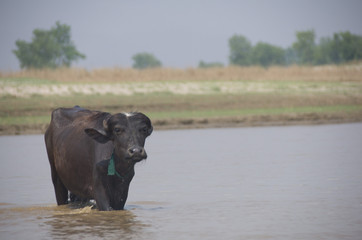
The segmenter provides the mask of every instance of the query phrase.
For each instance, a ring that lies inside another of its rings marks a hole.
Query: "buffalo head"
[[[114,148],[114,152],[118,158],[123,159],[129,161],[137,162],[147,158],[147,155],[144,148],[145,140],[152,132],[153,130],[150,119],[145,115],[141,113],[136,112],[134,113],[119,113],[114,115],[110,115],[103,120],[103,127],[99,129],[93,128],[88,128],[84,131],[91,137],[98,142],[103,144],[107,142],[112,141]]]

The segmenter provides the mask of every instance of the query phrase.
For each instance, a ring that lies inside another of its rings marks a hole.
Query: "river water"
[[[150,158],[136,166],[136,175],[131,184],[129,196],[125,211],[101,212],[86,206],[56,206],[44,142],[42,135],[24,136],[0,136],[0,239],[171,239],[362,239],[362,123],[350,124],[311,126],[241,128],[195,130],[155,131],[146,143],[146,149]]]

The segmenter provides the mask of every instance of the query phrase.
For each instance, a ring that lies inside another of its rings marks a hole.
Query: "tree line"
[[[253,46],[249,40],[243,35],[234,35],[228,40],[229,48],[229,64],[241,66],[259,65],[265,67],[273,65],[289,65],[293,64],[308,65],[337,64],[345,63],[351,61],[357,61],[362,59],[362,36],[353,34],[348,31],[336,33],[331,37],[323,37],[317,44],[314,30],[296,32],[296,40],[291,46],[285,49],[265,42],[259,42]],[[56,22],[55,26],[48,30],[35,29],[33,32],[33,37],[31,42],[26,42],[22,40],[17,40],[16,45],[17,49],[13,51],[20,63],[21,68],[48,68],[67,67],[71,66],[72,62],[85,58],[86,56],[78,51],[71,39],[70,26]],[[152,54],[146,52],[136,53],[133,57],[133,67],[139,69],[161,67],[163,63]],[[209,62],[199,61],[199,68],[218,67],[222,67],[224,64],[217,62]]]
[[[241,35],[234,35],[229,40],[229,45],[230,53],[229,60],[230,64],[243,66],[256,65],[267,67],[271,65],[289,65],[293,64],[310,65],[335,64],[339,64],[362,59],[362,37],[351,33],[349,31],[337,33],[334,33],[333,37],[324,37],[317,44],[314,30],[310,30],[306,31],[300,31],[296,33],[296,40],[292,45],[292,46],[286,49],[263,42],[258,42],[254,47],[247,38]]]

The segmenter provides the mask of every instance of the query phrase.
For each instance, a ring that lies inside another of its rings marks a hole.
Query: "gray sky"
[[[336,32],[349,31],[362,36],[362,0],[238,0],[181,0],[156,0],[152,1],[140,0],[110,0],[104,1],[86,0],[0,0],[0,70],[19,70],[19,63],[12,51],[15,47],[16,39],[30,41],[34,28],[49,29],[58,21],[71,26],[72,39],[78,50],[87,56],[86,60],[81,60],[72,66],[85,67],[89,69],[105,67],[132,67],[132,55],[144,51],[152,53],[159,59],[165,67],[175,67],[179,68],[196,67],[200,60],[207,61],[217,61],[227,64],[229,55],[228,40],[233,34],[240,34],[245,36],[254,44],[260,41],[284,47],[290,46],[295,40],[295,32],[314,29],[318,38],[329,36]]]

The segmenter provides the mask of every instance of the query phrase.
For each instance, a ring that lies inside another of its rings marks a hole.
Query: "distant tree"
[[[200,60],[199,65],[198,67],[201,68],[207,68],[220,67],[224,67],[224,65],[222,63],[218,62],[207,62],[201,61]]]
[[[314,57],[314,64],[328,64],[332,63],[337,64],[344,63],[350,61],[358,60],[362,59],[362,36],[354,35],[347,31],[347,32],[334,33],[333,38],[326,37],[321,39],[318,45],[316,45]]]
[[[352,34],[348,31],[345,32],[335,33],[332,40],[331,41],[330,52],[331,50],[330,57],[334,63],[341,63],[349,61],[358,60],[362,59],[362,36],[360,36]]]
[[[141,53],[135,54],[132,58],[134,62],[133,67],[133,68],[140,69],[151,68],[160,67],[162,66],[161,62],[152,54],[148,53],[143,52],[145,53]]]
[[[259,42],[252,49],[252,54],[253,64],[261,65],[262,66],[267,67],[271,65],[284,65],[285,63],[285,57],[284,50],[281,48],[267,43]]]
[[[316,65],[329,64],[334,63],[336,62],[332,59],[333,51],[333,42],[331,38],[322,38],[319,43],[320,44],[316,45],[314,53],[314,58],[313,63]]]
[[[56,22],[56,25],[49,30],[34,29],[33,34],[32,42],[28,42],[21,40],[17,40],[16,43],[17,49],[12,51],[17,57],[20,62],[21,68],[53,68],[65,66],[65,67],[69,67],[73,61],[77,61],[79,59],[84,59],[85,55],[79,52],[71,40],[70,26]]]
[[[233,35],[229,40],[229,47],[230,51],[229,60],[230,64],[236,65],[247,66],[252,64],[252,57],[251,59],[252,51],[252,46],[249,40],[245,37],[241,35]]]
[[[284,54],[285,64],[288,65],[296,64],[298,63],[298,59],[296,51],[291,47],[288,48],[284,50]]]
[[[298,62],[302,64],[313,64],[314,60],[315,42],[315,35],[314,30],[311,30],[307,31],[301,31],[296,33],[297,41],[293,43],[293,49],[294,49],[296,53],[298,58]]]
[[[260,42],[253,46],[252,45],[247,38],[241,35],[234,35],[229,40],[230,55],[229,58],[230,64],[245,66],[251,65],[253,64],[267,67],[271,65],[280,65],[303,64],[313,65],[330,64],[338,64],[350,61],[355,61],[362,60],[362,36],[353,34],[348,31],[345,32],[335,33],[332,38],[328,37],[321,38],[318,44],[316,43],[314,30],[304,31],[296,32],[296,40],[291,47],[285,49],[266,43]],[[198,67],[207,67],[207,64],[201,61]]]

